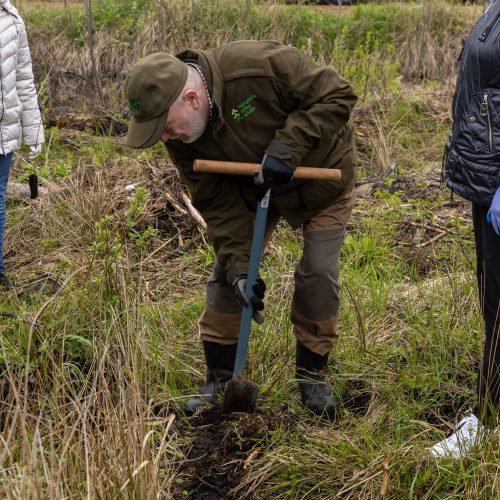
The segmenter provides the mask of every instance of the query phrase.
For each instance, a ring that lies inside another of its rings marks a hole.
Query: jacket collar
[[[9,0],[0,0],[0,7],[2,8],[11,14],[17,17],[19,17],[19,15],[17,9],[13,6]]]

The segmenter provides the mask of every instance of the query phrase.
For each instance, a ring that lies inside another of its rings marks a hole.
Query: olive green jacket
[[[347,190],[352,188],[354,181],[354,167],[353,134],[349,117],[357,99],[352,87],[331,68],[314,62],[295,48],[285,46],[273,41],[238,41],[210,50],[188,50],[176,55],[182,60],[195,60],[200,64],[214,103],[216,118],[211,121],[201,138],[189,145],[172,139],[165,144],[170,156],[190,190],[194,205],[201,213],[207,224],[209,237],[214,247],[219,262],[226,272],[226,280],[231,284],[236,276],[247,273],[252,234],[252,214],[256,209],[255,190],[251,177],[193,173],[193,161],[198,158],[203,159],[260,163],[265,152],[281,160],[293,168],[300,165],[342,169],[342,182],[308,181],[293,181],[289,185],[272,187],[271,199],[274,207],[294,227],[298,227],[313,215],[331,204]]]

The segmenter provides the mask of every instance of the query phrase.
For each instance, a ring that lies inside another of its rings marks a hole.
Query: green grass
[[[26,2],[22,0],[17,3],[26,23],[31,26],[43,29],[45,33],[53,35],[63,34],[80,45],[84,45],[86,34],[86,26],[85,7],[83,3],[68,3],[68,7],[49,5],[44,6],[39,4],[30,9]],[[92,18],[94,30],[113,29],[124,35],[128,34],[144,26],[145,17],[154,7],[154,0],[115,0],[110,2],[92,2]]]
[[[30,205],[9,205],[5,248],[7,268],[18,289],[0,293],[0,367],[3,401],[0,410],[0,496],[24,498],[37,497],[171,498],[181,485],[178,470],[190,446],[192,429],[180,408],[205,377],[197,321],[204,307],[204,285],[209,276],[215,254],[189,216],[173,219],[178,227],[150,234],[142,223],[153,213],[156,201],[165,208],[164,190],[175,195],[181,188],[161,146],[143,152],[131,151],[110,135],[49,129],[50,146],[35,164],[51,194]],[[475,367],[481,356],[483,329],[474,274],[474,246],[468,205],[438,186],[442,148],[448,132],[452,88],[444,82],[428,81],[415,85],[403,80],[389,94],[371,86],[356,116],[360,178],[384,172],[394,161],[395,169],[386,179],[360,193],[341,254],[341,304],[338,339],[327,378],[342,404],[339,420],[330,423],[312,416],[301,406],[294,376],[295,341],[289,316],[293,287],[293,271],[301,256],[301,234],[280,223],[264,256],[261,271],[268,285],[265,323],[252,331],[247,376],[260,385],[259,407],[284,420],[254,444],[261,449],[247,469],[236,463],[242,475],[234,498],[377,498],[406,499],[464,498],[491,499],[498,496],[498,437],[460,462],[432,460],[425,450],[452,429],[455,419],[475,404]],[[349,21],[382,41],[396,42],[387,18],[406,15],[410,6],[358,6]],[[307,7],[291,8],[286,27],[294,41],[313,28],[313,47],[324,47],[320,33],[332,19],[313,17]],[[194,5],[180,17],[177,26],[204,13],[215,15],[208,2]],[[237,18],[245,4],[236,2],[220,15],[215,31]],[[17,155],[12,179],[22,181],[31,168],[24,152]],[[29,284],[43,272],[58,279],[59,292]],[[247,28],[267,33],[265,24],[251,16]],[[445,5],[434,10],[434,17],[451,14]],[[138,185],[134,195],[124,190],[128,184]],[[171,7],[177,17],[186,2]],[[450,26],[462,30],[452,14]],[[255,15],[266,7],[252,4]],[[40,27],[50,19],[40,17]]]
[[[447,252],[447,265],[431,259],[429,272],[422,277],[393,240],[395,224],[411,214],[418,221],[419,207],[429,200],[412,199],[412,208],[402,207],[400,198],[381,196],[358,203],[342,255],[342,302],[339,342],[328,380],[345,405],[338,423],[331,425],[310,417],[299,404],[293,377],[294,341],[288,316],[291,296],[293,267],[300,257],[300,234],[280,225],[261,269],[269,285],[265,325],[254,330],[250,351],[248,376],[262,387],[259,402],[263,410],[273,412],[284,408],[302,422],[299,430],[276,429],[261,443],[262,453],[244,479],[250,484],[260,478],[254,496],[329,498],[342,491],[358,495],[374,495],[381,487],[383,463],[388,457],[390,479],[389,498],[406,498],[411,490],[413,498],[455,498],[464,497],[490,498],[497,453],[492,447],[473,454],[463,463],[434,463],[425,455],[425,447],[441,437],[457,413],[474,404],[474,361],[480,358],[481,328],[472,269],[467,268],[462,278],[464,248],[454,246],[444,237],[431,252]],[[40,394],[30,402],[31,411],[42,412],[52,425],[65,414],[55,393],[77,391],[70,399],[75,402],[97,382],[105,398],[91,410],[107,429],[113,420],[108,410],[135,406],[153,419],[150,408],[180,408],[184,397],[193,392],[203,376],[203,365],[196,335],[196,321],[203,308],[203,283],[212,262],[203,251],[192,252],[172,261],[154,260],[144,275],[139,270],[148,253],[139,253],[125,234],[108,235],[124,247],[120,255],[93,252],[93,263],[77,273],[41,317],[29,343],[29,327],[21,318],[31,320],[47,299],[45,295],[19,301],[13,294],[2,294],[2,310],[14,311],[19,320],[3,319],[2,353],[12,372],[18,371],[21,381],[26,367]],[[92,468],[80,474],[66,466],[67,481],[63,487],[67,493],[85,492],[85,473],[93,474],[93,492],[117,491],[119,475],[113,457],[105,465],[114,482],[107,491]],[[41,438],[54,450],[62,450],[57,431],[47,429]],[[166,495],[173,472],[157,477],[153,486]],[[54,235],[59,208],[49,205],[44,214],[56,212],[44,225]],[[67,235],[60,234],[61,244],[42,244],[44,253],[57,255]],[[46,472],[40,491],[46,491],[56,479]],[[70,462],[84,456],[83,448],[71,447]],[[89,228],[82,251],[99,236]],[[125,423],[132,415],[125,413],[117,428],[126,435]],[[22,454],[3,463],[8,468],[21,459]],[[362,395],[359,411],[349,401]],[[182,445],[182,435],[172,440],[172,445]],[[31,266],[19,266],[20,273],[27,273]],[[197,285],[185,287],[186,276]],[[470,230],[464,243],[470,251]],[[36,467],[31,474],[45,474]],[[31,214],[39,221],[42,214]],[[22,480],[11,479],[12,486]],[[80,265],[75,260],[70,270]]]

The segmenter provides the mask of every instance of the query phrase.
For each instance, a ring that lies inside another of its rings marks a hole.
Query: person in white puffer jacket
[[[0,0],[0,287],[8,284],[4,274],[3,251],[3,243],[5,227],[6,192],[12,158],[12,153],[20,149],[22,141],[32,150],[29,156],[32,161],[41,151],[44,140],[44,133],[34,80],[26,30],[24,23],[18,12],[9,0]]]

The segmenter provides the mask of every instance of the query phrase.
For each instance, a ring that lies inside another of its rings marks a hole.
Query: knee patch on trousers
[[[203,341],[214,342],[225,345],[236,343],[238,341],[241,317],[241,313],[233,314],[228,314],[222,313],[212,308],[207,306],[198,322],[200,335]]]

